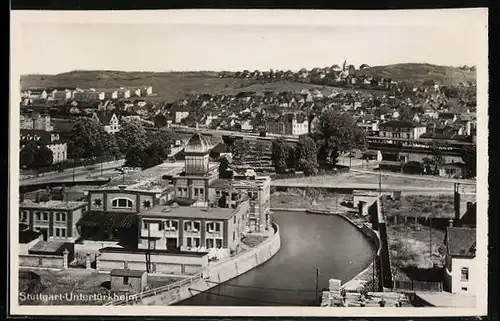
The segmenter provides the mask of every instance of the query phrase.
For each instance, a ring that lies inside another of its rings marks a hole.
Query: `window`
[[[35,219],[36,221],[40,221],[41,219],[41,213],[39,212],[35,212]]]
[[[114,199],[112,202],[112,207],[115,208],[131,208],[133,207],[133,203],[132,200],[125,198],[117,198],[119,199]]]
[[[468,281],[469,279],[469,268],[465,267],[461,269],[461,281]]]
[[[20,212],[19,221],[22,223],[27,223],[28,221],[28,212],[26,211],[22,211]]]
[[[200,238],[193,238],[193,247],[199,247],[201,242],[200,243]]]
[[[197,197],[199,193],[199,189],[198,188],[194,188],[194,196],[196,196]]]
[[[222,248],[222,240],[220,239],[216,239],[216,247],[218,248]]]
[[[192,240],[189,236],[186,240],[187,242],[186,246],[187,244],[187,247],[192,247]]]
[[[61,237],[66,237],[66,229],[62,228],[61,231]]]
[[[144,222],[144,229],[148,229],[148,223],[146,222]]]
[[[466,287],[462,287],[461,289],[462,291],[466,291],[469,289]]]
[[[214,246],[214,240],[212,239],[207,239],[206,242],[206,247],[209,248],[213,248]]]
[[[128,285],[129,283],[129,277],[128,276],[124,276],[123,279],[123,285]]]
[[[43,212],[43,221],[48,221],[48,212]]]

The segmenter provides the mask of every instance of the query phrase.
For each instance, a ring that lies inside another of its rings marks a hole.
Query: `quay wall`
[[[234,257],[225,260],[208,266],[208,268],[193,276],[173,284],[139,293],[136,300],[122,301],[117,301],[109,303],[108,305],[172,305],[190,298],[204,291],[209,290],[242,274],[264,263],[273,257],[279,251],[281,244],[279,229],[278,225],[273,222],[274,234],[255,247]]]

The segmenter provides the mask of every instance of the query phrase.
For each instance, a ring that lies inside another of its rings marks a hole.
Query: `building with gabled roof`
[[[486,271],[479,271],[476,262],[476,229],[468,227],[457,227],[449,226],[446,231],[445,242],[446,249],[445,270],[445,280],[444,284],[447,291],[455,294],[470,295],[475,295],[476,291],[476,287],[475,280],[482,274],[486,273]]]
[[[93,113],[92,118],[98,121],[103,126],[105,131],[111,134],[113,134],[120,131],[121,127],[119,121],[119,119],[115,113],[111,111],[106,111],[102,110]]]

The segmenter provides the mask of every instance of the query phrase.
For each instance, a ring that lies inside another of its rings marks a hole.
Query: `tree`
[[[115,135],[105,132],[103,129],[103,133],[101,135],[101,145],[100,143],[101,148],[96,148],[96,156],[100,156],[105,155],[109,156],[118,157],[120,156],[120,151],[116,141]]]
[[[162,128],[166,126],[168,122],[167,123],[168,119],[165,115],[160,114],[154,117],[154,119],[155,127],[160,128]]]
[[[150,149],[155,150],[157,155],[163,159],[166,159],[170,154],[173,141],[173,132],[169,129],[162,128],[154,133],[150,139],[151,144],[150,145]]]
[[[288,158],[289,148],[288,144],[284,138],[281,137],[276,139],[272,142],[271,150],[272,154],[272,161],[274,165],[276,173],[286,173],[287,169],[287,162]]]
[[[250,145],[248,141],[241,139],[237,139],[232,146],[231,150],[233,161],[236,165],[240,165],[245,163],[244,162],[250,150]]]
[[[460,153],[461,153],[462,160],[464,161],[465,165],[465,171],[464,176],[467,178],[471,178],[476,176],[476,167],[477,163],[476,158],[477,157],[476,150],[476,146],[468,147],[468,146],[462,148]]]
[[[231,164],[227,157],[221,157],[219,164],[219,177],[222,178],[231,178],[232,174],[230,164],[231,166]]]
[[[323,163],[332,163],[332,156],[337,157],[339,153],[343,153],[351,150],[355,148],[365,149],[366,145],[366,139],[365,132],[355,124],[354,120],[347,114],[331,109],[321,114],[319,118],[319,124],[320,134],[317,140],[320,146],[319,149],[319,161]]]
[[[104,131],[97,120],[89,118],[79,118],[74,124],[69,135],[69,139],[70,143],[68,147],[68,153],[74,157],[79,158],[91,158],[95,156],[101,155],[104,153],[104,149],[102,145]]]
[[[403,165],[403,171],[404,173],[413,174],[422,174],[423,170],[423,167],[421,163],[417,161],[411,161]]]
[[[262,161],[265,156],[265,154],[267,150],[267,145],[266,143],[261,141],[257,141],[255,144],[254,148],[255,152],[255,157],[260,161]]]
[[[306,176],[312,175],[318,173],[318,152],[316,144],[314,140],[308,136],[304,135],[300,136],[298,144],[295,149],[295,170],[303,171]]]
[[[435,81],[433,80],[427,80],[423,82],[422,85],[424,86],[431,87],[435,85]]]
[[[121,130],[115,134],[117,143],[121,153],[127,155],[128,151],[136,147],[140,147],[145,149],[147,139],[146,132],[143,126],[139,121],[135,120],[130,120],[123,122]]]
[[[22,149],[20,152],[20,163],[22,167],[31,168],[33,165],[38,148],[37,144],[33,142],[28,142]]]
[[[367,64],[361,64],[359,68],[360,69],[370,68],[371,67]]]
[[[38,149],[36,153],[33,161],[33,165],[36,167],[42,167],[50,165],[53,163],[53,152],[47,146],[43,145],[41,145]]]
[[[140,146],[135,146],[130,149],[126,152],[125,158],[126,160],[125,165],[129,167],[138,167],[143,168],[146,162],[147,164],[146,158],[148,158],[148,156],[144,147]]]

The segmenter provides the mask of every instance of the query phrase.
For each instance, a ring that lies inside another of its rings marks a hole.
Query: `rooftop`
[[[38,238],[41,234],[41,233],[30,230],[19,231],[19,243],[21,244],[25,244],[30,242]]]
[[[472,258],[475,257],[476,247],[476,229],[467,227],[448,227],[446,233],[446,242],[448,250],[448,254],[452,256],[457,256],[468,257]]]
[[[381,127],[406,128],[424,127],[426,126],[418,125],[410,121],[397,120],[393,120],[391,121],[390,121],[380,124]]]
[[[60,241],[40,241],[31,248],[29,252],[60,252],[61,249],[65,243],[66,242]]]
[[[234,179],[230,179],[218,178],[210,182],[210,187],[218,188],[223,189],[238,188],[259,187],[265,181],[270,177],[266,176],[258,176],[254,178],[245,178],[247,177],[240,178],[239,176],[235,176]]]
[[[163,205],[158,205],[146,211],[139,214],[145,216],[158,216],[167,218],[170,217],[195,218],[222,219],[227,219],[231,217],[236,210],[231,208],[212,208],[204,207],[184,206],[174,207]]]
[[[147,272],[145,271],[140,270],[124,269],[112,269],[110,273],[111,276],[124,276],[137,277],[141,277]]]
[[[77,224],[82,225],[89,227],[94,227],[101,226],[115,228],[128,228],[132,227],[137,224],[137,216],[135,213],[117,212],[88,211],[80,219]]]
[[[45,209],[75,210],[86,205],[88,203],[81,201],[68,201],[52,200],[45,202],[38,202],[26,199],[19,203],[19,207],[22,208]]]

